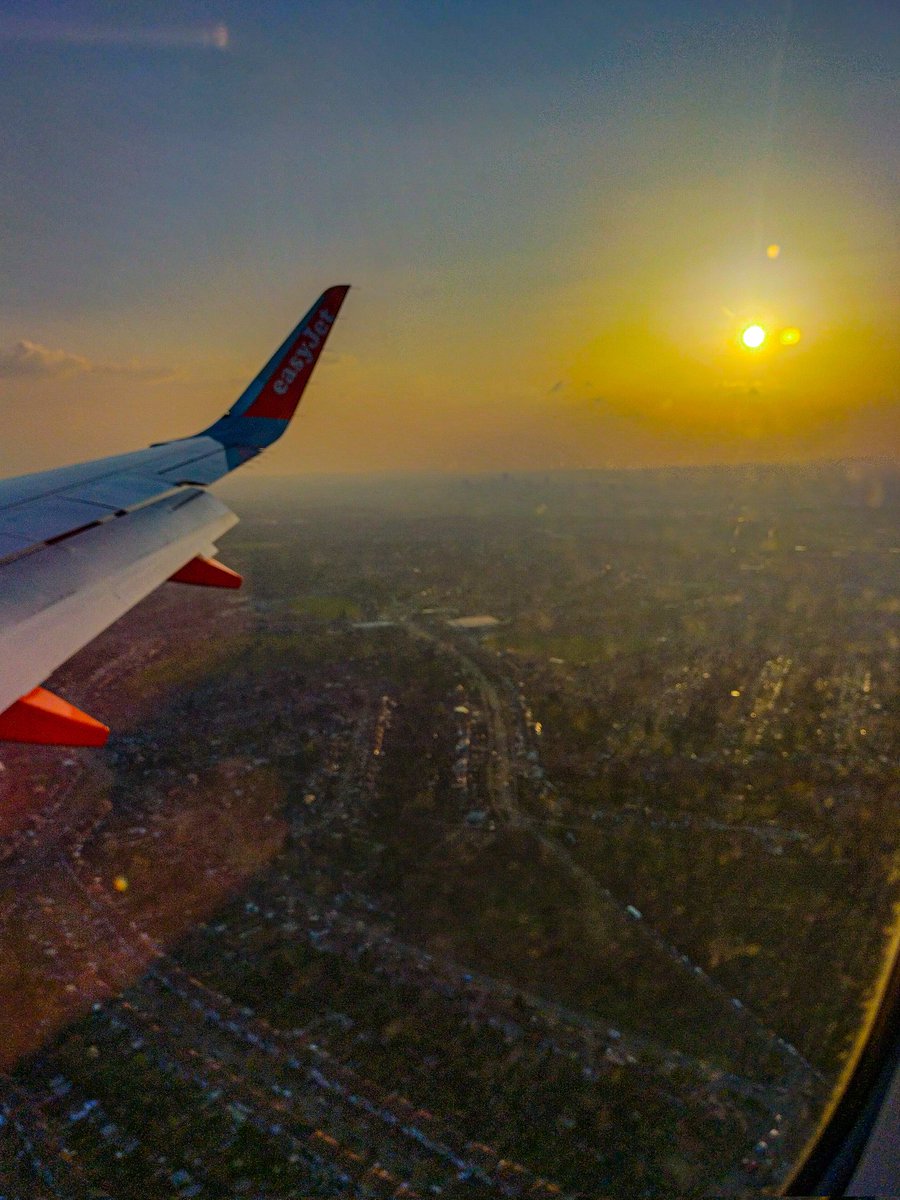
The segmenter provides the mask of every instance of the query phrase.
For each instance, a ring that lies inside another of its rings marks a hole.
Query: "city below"
[[[66,664],[49,686],[113,727],[105,751],[5,746],[0,754],[0,1193],[5,1197],[545,1197],[746,1195],[779,1185],[813,1132],[864,1022],[898,897],[895,739],[898,473],[884,464],[363,479],[237,480],[241,523],[221,541],[222,559],[247,578],[239,593],[166,585]]]

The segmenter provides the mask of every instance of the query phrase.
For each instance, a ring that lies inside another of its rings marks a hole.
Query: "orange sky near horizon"
[[[891,90],[885,85],[891,52],[877,19],[800,16],[789,29],[775,0],[755,14],[696,1],[681,13],[647,0],[658,24],[572,10],[531,64],[528,20],[512,31],[498,3],[433,28],[414,4],[399,23],[355,9],[375,44],[345,28],[321,33],[321,51],[347,91],[312,132],[304,128],[303,96],[283,88],[267,107],[244,91],[282,50],[274,27],[230,28],[227,48],[194,50],[120,46],[6,47],[20,90],[34,89],[33,148],[16,143],[7,215],[10,288],[0,312],[0,397],[5,417],[0,473],[10,475],[132,449],[202,429],[225,410],[319,292],[337,281],[355,285],[293,428],[252,469],[255,473],[542,469],[895,456],[900,450],[898,255]],[[69,131],[99,179],[63,174]],[[770,334],[758,351],[741,345],[740,331],[755,322]],[[473,20],[495,39],[472,66]],[[35,182],[42,170],[60,171],[58,201]],[[840,59],[849,30],[870,57]],[[0,87],[0,104],[18,113],[14,81]],[[417,91],[418,107],[399,103],[401,86]],[[33,230],[27,199],[47,210]],[[785,327],[801,331],[796,345],[778,342]],[[72,130],[52,128],[71,109]],[[50,167],[35,159],[46,140]],[[296,136],[296,165],[284,148]]]

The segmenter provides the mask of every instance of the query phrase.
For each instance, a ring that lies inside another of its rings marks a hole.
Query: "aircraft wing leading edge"
[[[0,482],[0,739],[58,744],[103,744],[108,729],[42,689],[40,685],[54,670],[167,579],[233,588],[241,582],[234,572],[214,561],[216,539],[238,520],[230,510],[206,491],[207,486],[258,454],[282,435],[298,406],[349,288],[343,284],[326,290],[232,406],[218,421],[197,435],[134,452]]]

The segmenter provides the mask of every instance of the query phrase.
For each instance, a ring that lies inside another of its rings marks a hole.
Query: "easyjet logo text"
[[[321,308],[314,319],[304,330],[301,339],[293,349],[290,358],[273,383],[273,391],[280,395],[286,394],[291,384],[303,370],[314,363],[323,341],[334,320],[334,315],[325,308]]]

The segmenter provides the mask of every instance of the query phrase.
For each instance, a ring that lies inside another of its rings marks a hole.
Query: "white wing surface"
[[[0,739],[57,744],[104,744],[108,729],[39,686],[56,668],[167,579],[234,588],[241,578],[213,560],[216,540],[239,519],[207,491],[207,486],[256,455],[282,435],[295,411],[349,288],[342,285],[327,289],[228,412],[201,434],[132,453],[0,481]]]

